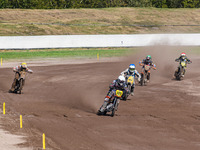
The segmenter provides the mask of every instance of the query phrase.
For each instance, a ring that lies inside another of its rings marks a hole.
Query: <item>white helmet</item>
[[[118,78],[120,82],[125,82],[125,77],[121,75],[118,77]]]

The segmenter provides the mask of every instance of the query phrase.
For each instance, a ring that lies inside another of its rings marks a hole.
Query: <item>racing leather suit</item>
[[[144,68],[145,65],[148,65],[155,68],[153,69],[156,69],[156,66],[151,59],[143,59],[144,60],[139,62],[139,63],[142,67],[143,66],[142,68]],[[149,69],[147,76],[147,80],[150,80],[150,71]]]
[[[185,57],[180,56],[180,57],[174,60],[178,62],[179,60],[180,62],[181,64],[181,61],[191,62],[192,61],[185,56]]]
[[[14,92],[17,80],[20,78],[20,72],[23,71],[29,73],[33,73],[33,71],[32,70],[28,68],[24,68],[20,65],[13,68],[14,73],[15,71],[15,76],[14,80],[12,84],[12,86],[10,90],[10,92]],[[25,80],[23,80],[22,85],[22,89],[25,84]]]
[[[131,75],[135,78],[136,76],[138,79],[139,82],[141,77],[141,76],[136,69],[134,72],[130,72],[128,68],[122,72],[121,71],[121,75],[123,75],[127,81],[127,75]],[[132,86],[131,87],[131,91],[129,92],[133,93],[134,92],[135,84],[135,79],[134,82]]]
[[[115,90],[121,90],[123,91],[123,95],[124,95],[128,92],[128,88],[126,86],[125,82],[121,83],[120,83],[119,79],[114,80],[110,85],[109,88],[110,88],[106,96],[103,104],[100,109],[100,110],[102,113],[105,109],[108,103],[114,95],[115,94]]]
[[[193,62],[185,56],[181,56],[178,58],[174,60],[177,62],[179,62],[180,65],[182,61],[185,61],[187,65],[188,62],[191,63]],[[175,73],[180,71],[178,70],[181,68],[178,67]],[[184,69],[183,75],[185,75],[186,69]]]

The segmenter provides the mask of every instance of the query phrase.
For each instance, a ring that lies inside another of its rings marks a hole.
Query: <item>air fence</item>
[[[200,34],[126,34],[128,35],[124,34],[122,35],[119,34],[115,35],[55,35],[33,36],[0,36],[0,49],[38,49],[65,48],[90,48],[97,47],[101,48],[106,47],[132,47],[149,46],[160,45],[183,46],[200,46]]]

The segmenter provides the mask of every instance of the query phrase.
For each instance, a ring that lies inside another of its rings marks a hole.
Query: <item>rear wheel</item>
[[[181,78],[181,77],[180,73],[177,73],[176,78],[176,80],[180,80]]]
[[[115,111],[116,111],[118,106],[117,101],[117,99],[114,99],[114,106],[112,110],[111,117],[114,117],[115,113]]]
[[[182,73],[182,69],[181,66],[178,70],[178,72],[176,74],[176,80],[181,80]]]
[[[111,115],[111,117],[114,117],[115,113],[115,108],[113,108]]]
[[[144,76],[145,75],[141,74],[141,78],[140,85],[143,86],[144,84]]]

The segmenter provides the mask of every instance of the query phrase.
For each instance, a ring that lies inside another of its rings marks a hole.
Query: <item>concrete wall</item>
[[[124,35],[64,35],[36,36],[0,36],[0,49],[28,49],[51,48],[65,48],[86,47],[128,47],[141,46],[164,45],[171,45],[194,46],[200,46],[200,34],[132,34],[126,35],[122,34]]]

